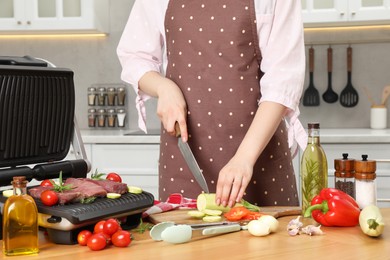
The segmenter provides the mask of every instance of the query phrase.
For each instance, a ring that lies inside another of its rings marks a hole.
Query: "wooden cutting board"
[[[153,224],[157,224],[163,222],[167,222],[171,221],[177,224],[194,224],[203,223],[202,219],[197,219],[190,216],[186,213],[190,210],[184,209],[179,209],[166,212],[150,215],[149,219]],[[271,215],[277,218],[285,216],[301,215],[301,207],[287,207],[281,206],[279,207],[261,207],[261,211],[262,213]]]

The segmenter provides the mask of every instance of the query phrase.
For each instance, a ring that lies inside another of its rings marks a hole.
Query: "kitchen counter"
[[[40,241],[40,252],[38,257],[29,257],[33,259],[54,259],[58,260],[67,259],[108,259],[112,260],[125,259],[167,259],[171,260],[178,259],[278,259],[298,260],[309,259],[390,259],[390,228],[386,227],[383,234],[378,238],[369,237],[363,234],[359,226],[353,227],[321,227],[325,234],[316,236],[300,235],[292,237],[287,234],[286,227],[288,222],[295,217],[290,216],[280,218],[278,231],[265,237],[254,237],[246,231],[242,231],[208,238],[196,238],[185,244],[174,244],[152,241],[147,232],[141,235],[135,233],[133,242],[126,248],[118,248],[111,246],[101,251],[92,251],[87,247],[76,245],[61,245],[51,244],[41,232]],[[390,208],[381,209],[385,223],[390,224]],[[25,255],[20,257],[12,257],[12,259],[27,259]]]
[[[321,143],[335,143],[339,144],[346,143],[390,143],[390,129],[377,130],[366,128],[329,128],[325,129],[320,129]],[[159,129],[150,129],[148,134],[144,134],[141,130],[94,130],[86,129],[81,131],[82,137],[84,143],[110,143],[117,144],[121,143],[125,144],[138,143],[159,143]]]

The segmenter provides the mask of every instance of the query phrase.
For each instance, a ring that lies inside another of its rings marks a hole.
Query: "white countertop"
[[[150,130],[148,135],[139,130],[116,130],[82,129],[81,132],[82,138],[84,143],[101,143],[114,144],[158,144],[160,140],[159,133],[158,135],[159,130],[154,129]],[[390,129],[377,130],[366,128],[329,128],[325,129],[320,129],[321,143],[333,143],[337,144],[344,143],[390,143]]]

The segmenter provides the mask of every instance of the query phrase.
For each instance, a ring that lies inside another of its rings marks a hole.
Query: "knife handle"
[[[181,135],[180,127],[178,122],[176,120],[175,125],[175,135],[176,137],[180,137]]]
[[[233,232],[241,230],[241,226],[238,224],[233,224],[229,225],[226,225],[210,227],[206,228],[202,230],[202,235],[211,235],[227,233]]]

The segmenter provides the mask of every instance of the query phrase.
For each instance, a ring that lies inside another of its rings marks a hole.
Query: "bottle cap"
[[[320,124],[318,123],[308,123],[308,128],[320,129],[318,128],[320,128]]]

